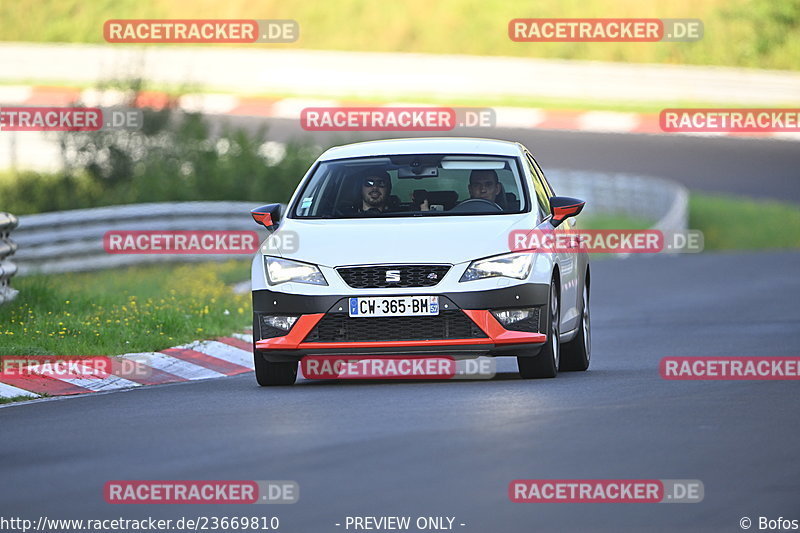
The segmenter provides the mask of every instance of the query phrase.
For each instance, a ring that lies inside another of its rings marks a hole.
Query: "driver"
[[[477,169],[471,171],[469,180],[468,189],[470,195],[470,199],[480,199],[487,200],[497,205],[497,197],[502,191],[497,173],[493,170],[489,169]],[[419,210],[426,211],[430,210],[428,199],[424,198],[421,202]]]
[[[494,170],[488,169],[473,170],[470,175],[468,188],[470,195],[470,199],[484,199],[496,203],[496,199],[501,190],[497,174]]]

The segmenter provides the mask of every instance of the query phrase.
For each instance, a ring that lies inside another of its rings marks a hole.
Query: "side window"
[[[531,157],[534,165],[537,170],[540,177],[547,191],[549,197],[555,196],[555,192],[549,183],[543,171],[536,161]]]
[[[300,216],[312,216],[316,214],[315,212],[319,209],[318,205],[315,205],[314,199],[319,197],[322,188],[325,181],[319,180],[311,187],[306,187],[303,192],[303,196],[298,199],[295,210],[295,215]]]
[[[535,162],[530,154],[526,152],[526,156],[530,170],[533,176],[535,191],[540,210],[544,217],[549,216],[551,213],[549,202],[549,197],[552,195],[549,190],[538,166]]]

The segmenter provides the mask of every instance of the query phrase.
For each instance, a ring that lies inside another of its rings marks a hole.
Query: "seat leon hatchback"
[[[559,370],[587,370],[590,359],[589,266],[587,254],[530,249],[518,251],[509,246],[509,235],[527,231],[571,231],[584,204],[580,199],[557,196],[531,153],[520,143],[472,138],[417,138],[365,142],[331,148],[317,159],[300,182],[288,204],[269,204],[251,211],[253,218],[271,232],[252,263],[253,336],[256,379],[260,385],[290,385],[296,381],[299,361],[308,356],[409,357],[446,357],[515,356],[521,378],[553,378]]]

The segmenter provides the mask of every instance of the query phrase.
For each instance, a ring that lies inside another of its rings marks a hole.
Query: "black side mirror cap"
[[[549,202],[552,214],[551,223],[556,228],[568,218],[576,216],[582,211],[585,205],[585,201],[579,199],[568,197],[553,196],[549,200]]]
[[[264,226],[269,229],[277,226],[280,221],[284,206],[283,204],[276,203],[262,206],[254,209],[250,212],[255,222]]]

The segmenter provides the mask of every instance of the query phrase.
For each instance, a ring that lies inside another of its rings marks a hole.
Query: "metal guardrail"
[[[47,213],[20,217],[19,226],[14,235],[19,249],[16,256],[19,267],[19,275],[82,271],[158,262],[226,260],[244,256],[227,254],[108,254],[103,247],[103,235],[109,231],[164,231],[189,230],[256,231],[262,241],[268,235],[265,228],[257,226],[250,215],[250,210],[261,204],[245,202],[183,202],[137,204]]]
[[[11,240],[10,235],[12,230],[17,227],[18,221],[17,217],[8,213],[0,212],[0,304],[13,300],[17,296],[18,291],[11,288],[10,283],[11,278],[17,273],[17,265],[8,259],[14,254],[17,249],[17,244]]]
[[[558,169],[552,169],[546,174],[559,195],[570,196],[583,199],[587,201],[584,213],[588,215],[624,215],[647,220],[652,223],[651,228],[663,231],[685,231],[688,227],[688,190],[683,186],[671,180],[656,177],[619,173],[604,173]]]
[[[20,274],[84,271],[146,263],[184,261],[230,260],[234,255],[179,254],[107,254],[103,246],[103,235],[109,230],[212,230],[257,231],[262,240],[267,236],[266,230],[256,225],[248,212],[259,204],[244,202],[183,202],[139,204],[67,211],[21,217],[14,237],[19,247],[16,256]],[[652,228],[665,231],[686,229],[688,220],[688,194],[685,188],[669,180],[625,174],[608,174],[578,171],[552,170],[547,174],[559,194],[578,197],[587,201],[586,214],[624,214],[652,221]]]

